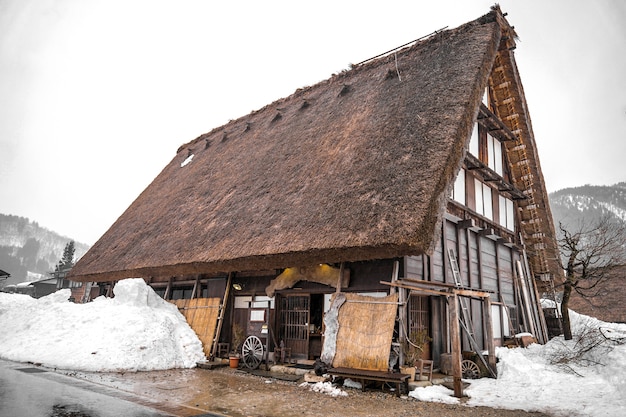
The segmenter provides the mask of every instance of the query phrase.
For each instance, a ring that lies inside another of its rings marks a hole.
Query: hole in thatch
[[[250,130],[251,128],[251,123],[249,122],[247,122],[245,127],[244,132],[246,132]]]
[[[190,150],[189,153],[187,157],[180,165],[181,168],[189,164],[192,160],[194,156],[194,155]]]
[[[221,139],[221,143],[222,143],[226,142],[229,138],[227,134],[228,133],[224,133]]]
[[[302,103],[300,107],[301,110],[308,108],[310,105],[310,104],[305,98]]]
[[[271,121],[271,123],[273,123],[281,119],[282,118],[282,114],[279,112],[278,111]]]
[[[387,71],[384,79],[386,80],[393,79],[398,77],[398,75],[397,71],[390,69],[387,70]]]
[[[211,144],[211,139],[210,141],[207,137],[205,140],[205,149],[209,148]]]
[[[344,96],[345,95],[351,91],[351,86],[348,84],[344,84],[339,94],[340,96]]]

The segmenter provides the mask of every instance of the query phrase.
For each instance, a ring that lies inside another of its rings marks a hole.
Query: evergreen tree
[[[55,268],[56,272],[69,270],[73,267],[74,263],[75,244],[74,241],[69,241],[66,245],[64,249],[62,259],[58,263]]]

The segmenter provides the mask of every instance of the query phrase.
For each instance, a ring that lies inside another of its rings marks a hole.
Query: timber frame
[[[303,88],[254,112],[216,128],[179,147],[174,158],[75,266],[68,277],[76,281],[113,283],[121,279],[141,277],[166,300],[218,299],[219,313],[211,318],[209,356],[217,356],[216,344],[231,344],[232,324],[242,325],[248,334],[266,337],[271,350],[282,343],[295,357],[311,360],[321,357],[326,345],[324,318],[334,293],[366,298],[374,318],[376,298],[399,292],[399,325],[383,329],[373,317],[363,328],[380,333],[377,340],[402,344],[410,331],[424,331],[431,339],[423,353],[439,365],[443,355],[453,351],[455,387],[460,386],[459,360],[462,350],[489,350],[488,367],[495,368],[494,348],[522,331],[533,332],[542,343],[548,340],[538,298],[561,276],[555,233],[535,140],[514,54],[516,34],[497,4],[486,14],[455,29],[444,30],[361,63],[314,86]],[[467,311],[474,323],[472,343],[459,330],[459,299],[467,300]],[[382,373],[392,347],[379,345],[370,362]],[[340,339],[344,359],[359,347]],[[457,255],[458,278],[446,256],[452,248]]]

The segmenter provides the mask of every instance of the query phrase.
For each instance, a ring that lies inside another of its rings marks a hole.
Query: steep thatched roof
[[[384,258],[424,253],[432,247],[445,207],[448,191],[461,165],[467,143],[500,42],[503,19],[498,9],[456,29],[441,32],[408,48],[365,63],[218,128],[179,148],[177,155],[70,272],[73,280],[114,280],[135,276],[161,276],[277,268],[299,265]]]

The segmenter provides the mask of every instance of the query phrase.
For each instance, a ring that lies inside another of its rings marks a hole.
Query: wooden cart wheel
[[[462,360],[461,365],[462,374],[463,378],[468,379],[479,379],[481,375],[480,369],[474,361],[465,359],[467,360]]]
[[[244,342],[242,348],[242,359],[245,366],[250,369],[257,369],[259,366],[263,358],[263,346],[261,340],[256,336],[248,336]]]

